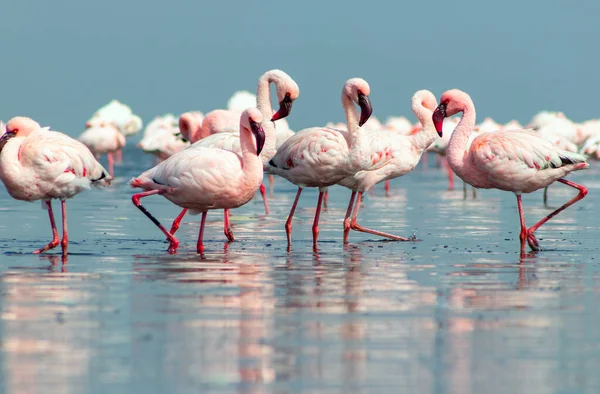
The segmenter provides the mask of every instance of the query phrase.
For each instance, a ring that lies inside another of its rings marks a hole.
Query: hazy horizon
[[[223,106],[234,91],[242,89],[254,91],[258,77],[268,69],[279,68],[291,75],[300,85],[300,96],[288,121],[295,130],[344,119],[339,96],[345,79],[361,76],[371,84],[374,113],[381,121],[391,115],[404,115],[414,120],[409,106],[411,94],[420,89],[429,89],[438,97],[448,88],[459,88],[472,95],[480,121],[487,115],[502,123],[514,118],[526,123],[538,110],[560,110],[577,122],[599,116],[593,89],[600,81],[600,76],[595,70],[599,55],[593,50],[600,32],[595,20],[600,4],[581,2],[575,7],[563,1],[544,3],[543,7],[515,1],[487,4],[471,0],[462,2],[461,6],[448,2],[397,4],[351,1],[335,4],[311,0],[302,4],[280,3],[257,5],[240,2],[216,2],[206,6],[196,2],[174,1],[167,5],[153,1],[124,3],[114,0],[93,3],[70,0],[42,3],[27,1],[4,3],[0,35],[2,54],[3,86],[0,102],[0,119],[6,120],[17,115],[27,115],[55,129],[77,136],[92,113],[113,98],[128,104],[146,123],[156,115],[196,110],[206,112]]]

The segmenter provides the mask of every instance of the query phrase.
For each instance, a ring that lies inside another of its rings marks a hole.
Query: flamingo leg
[[[168,250],[169,253],[174,254],[179,244],[179,242],[146,208],[141,205],[140,199],[152,195],[165,193],[160,190],[152,190],[144,192],[135,194],[132,196],[132,200],[133,204],[157,226],[167,237],[170,243]]]
[[[386,180],[385,183],[385,196],[388,197],[391,195],[389,193],[390,189],[390,180]]]
[[[184,208],[180,213],[175,219],[171,227],[170,232],[173,236],[174,235],[180,227],[181,222],[183,218],[186,214],[188,210],[187,208]]]
[[[46,205],[47,205],[49,217],[52,228],[53,237],[52,241],[45,246],[33,252],[35,254],[39,254],[51,249],[55,248],[60,243],[58,232],[56,225],[54,216],[51,204],[51,201],[45,201]]]
[[[477,198],[477,189],[474,187],[472,187],[472,198],[475,199]]]
[[[293,204],[289,215],[285,225],[286,235],[287,235],[288,247],[289,249],[291,246],[291,241],[292,225],[292,221],[296,208],[298,201],[302,191],[302,188],[299,187]]]
[[[62,253],[63,257],[66,257],[68,253],[68,237],[67,220],[66,201],[62,199],[61,203],[62,213],[62,218],[63,236],[61,241]]]
[[[197,253],[199,254],[203,253],[204,249],[203,243],[203,239],[205,224],[207,215],[207,211],[203,211],[202,214],[201,224],[199,234],[197,245]]]
[[[357,200],[356,201],[354,211],[351,222],[351,227],[353,230],[368,233],[398,241],[411,241],[411,239],[398,236],[383,232],[363,227],[357,223],[357,217],[360,206],[362,200],[362,196],[363,192],[358,192]]]
[[[527,230],[528,234],[528,242],[532,250],[539,250],[539,245],[536,238],[535,239],[534,233],[538,228],[562,211],[578,201],[582,199],[586,196],[588,192],[587,188],[574,182],[563,179],[558,179],[558,181],[569,186],[579,190],[579,194],[548,215],[533,226]]]
[[[116,163],[122,163],[123,157],[122,149],[118,149],[116,152],[115,157],[116,155]]]
[[[273,194],[274,185],[275,179],[273,174],[269,174],[269,195],[272,196]]]
[[[467,198],[467,187],[466,182],[463,181],[463,199],[466,200]]]
[[[546,208],[548,208],[548,203],[547,205],[548,197],[548,187],[547,185],[544,189],[543,196],[543,203]]]
[[[524,214],[522,206],[522,199],[520,194],[516,195],[517,198],[518,208],[518,209],[520,220],[521,229],[520,234],[520,242],[521,252],[523,253],[525,250],[525,243],[527,239],[527,228],[524,216]]]
[[[454,174],[448,162],[446,157],[444,157],[444,163],[446,167],[447,171],[448,181],[448,190],[451,191],[454,189]]]
[[[263,183],[261,183],[260,188],[260,192],[263,199],[265,209],[265,213],[268,214],[269,214],[270,211],[269,208],[266,193],[266,188]]]
[[[348,243],[348,239],[351,226],[350,224],[351,220],[350,216],[351,216],[356,195],[357,191],[353,191],[351,195],[346,214],[344,221],[344,226],[343,243],[346,244]]]
[[[113,153],[111,152],[108,153],[108,158],[109,174],[112,176],[114,176],[114,166]]]
[[[235,240],[234,237],[233,233],[230,226],[229,217],[229,209],[224,209],[224,232],[229,242],[233,242]]]
[[[327,191],[327,190],[323,191],[319,192],[317,207],[314,219],[312,228],[313,238],[313,247],[316,248],[318,239],[319,229],[318,227],[321,209],[323,199],[324,195]]]
[[[328,188],[324,191],[323,202],[323,207],[326,211],[328,207],[328,205],[329,193]]]

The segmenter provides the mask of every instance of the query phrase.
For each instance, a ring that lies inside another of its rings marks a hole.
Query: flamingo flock
[[[515,193],[520,221],[520,250],[541,250],[535,232],[548,220],[586,196],[587,188],[565,178],[569,173],[589,168],[588,159],[600,159],[600,119],[577,124],[559,112],[539,112],[524,129],[515,119],[503,125],[487,117],[478,125],[473,101],[467,93],[457,89],[445,91],[438,102],[432,92],[425,90],[416,91],[409,102],[418,122],[414,125],[406,117],[390,117],[384,124],[372,115],[371,86],[362,78],[351,78],[342,86],[341,101],[346,123],[330,123],[293,132],[285,118],[291,115],[293,103],[299,98],[299,86],[285,71],[273,69],[259,77],[255,94],[245,91],[236,92],[224,108],[207,112],[193,111],[176,116],[169,114],[158,116],[147,125],[138,147],[156,158],[156,165],[129,181],[129,186],[143,190],[132,195],[132,203],[168,238],[168,253],[176,253],[180,242],[175,235],[185,214],[202,214],[196,250],[203,254],[205,226],[208,210],[223,210],[225,236],[230,243],[235,240],[229,220],[229,210],[244,206],[260,191],[266,215],[271,214],[262,175],[278,175],[298,187],[284,226],[289,250],[292,246],[292,221],[302,192],[306,187],[319,189],[312,229],[313,246],[317,248],[319,237],[319,220],[329,187],[339,185],[351,190],[342,230],[342,243],[348,244],[350,231],[364,232],[394,241],[419,241],[413,236],[405,237],[365,227],[357,222],[364,192],[372,190],[378,183],[385,182],[388,195],[390,180],[410,173],[428,152],[438,153],[447,170],[451,190],[455,175],[476,189],[496,189]],[[92,187],[106,187],[110,185],[128,138],[142,130],[142,120],[128,106],[113,100],[93,114],[85,124],[85,130],[76,140],[26,117],[14,117],[4,126],[0,141],[0,178],[12,198],[25,201],[40,201],[49,214],[53,240],[33,253],[42,253],[61,245],[63,257],[68,254],[68,240],[66,200]],[[556,182],[575,188],[578,194],[532,226],[527,228],[522,205],[522,194],[546,188]],[[168,230],[141,203],[141,199],[158,194],[182,209]],[[53,199],[61,200],[63,237],[59,237],[51,203]],[[277,111],[271,103],[271,87],[275,88]],[[97,160],[107,154],[108,171]]]

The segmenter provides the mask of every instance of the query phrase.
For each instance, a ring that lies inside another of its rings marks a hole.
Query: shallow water
[[[128,145],[124,163],[116,168],[118,179],[110,189],[85,193],[68,202],[70,255],[64,266],[56,253],[37,256],[29,253],[49,241],[51,235],[46,211],[37,203],[16,202],[1,189],[0,258],[0,388],[7,393],[265,393],[371,393],[394,392],[433,393],[597,393],[600,387],[600,315],[599,229],[594,208],[598,206],[599,167],[569,177],[589,187],[589,196],[549,222],[537,232],[543,251],[520,256],[518,244],[519,223],[513,194],[480,190],[477,200],[463,200],[460,179],[457,191],[447,192],[445,172],[431,164],[392,182],[391,197],[385,199],[382,184],[365,201],[359,219],[362,225],[406,236],[414,234],[423,241],[412,243],[386,242],[368,234],[352,233],[350,247],[341,245],[341,226],[350,192],[341,188],[332,188],[329,209],[322,214],[319,251],[312,250],[311,227],[317,191],[305,190],[294,222],[293,251],[287,252],[283,226],[296,188],[278,177],[271,203],[272,215],[265,216],[260,198],[231,213],[237,242],[225,244],[220,212],[210,212],[203,258],[195,253],[199,216],[187,216],[178,234],[181,244],[178,255],[168,255],[162,233],[132,205],[127,180],[151,166],[152,159]],[[161,196],[143,199],[144,205],[168,226],[179,210]],[[540,192],[523,197],[529,225],[547,213]],[[577,192],[559,183],[550,188],[550,204],[558,206]]]

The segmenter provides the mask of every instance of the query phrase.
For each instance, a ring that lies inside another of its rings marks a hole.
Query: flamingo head
[[[349,98],[360,107],[361,111],[359,122],[359,126],[364,125],[371,116],[373,111],[369,97],[370,93],[370,86],[363,78],[351,78],[345,83],[342,95]]]
[[[33,120],[27,117],[14,117],[7,123],[5,128],[5,132],[0,138],[0,151],[8,141],[12,138],[17,136],[24,137],[28,136],[30,133],[40,128],[39,124]]]
[[[261,79],[266,76],[268,81],[275,83],[279,105],[279,109],[273,116],[271,120],[274,121],[287,117],[291,112],[293,102],[299,97],[299,88],[296,82],[286,73],[280,70],[271,70],[266,72]]]
[[[251,108],[246,110],[242,113],[241,122],[243,126],[251,131],[255,137],[256,143],[257,156],[260,154],[264,146],[265,140],[266,138],[264,130],[261,124],[263,119],[260,111],[255,108]]]
[[[439,136],[441,137],[442,135],[443,122],[444,118],[452,116],[457,113],[464,112],[466,108],[474,106],[469,95],[466,93],[457,89],[452,89],[443,93],[440,99],[440,103],[434,112],[432,116],[433,121]]]

